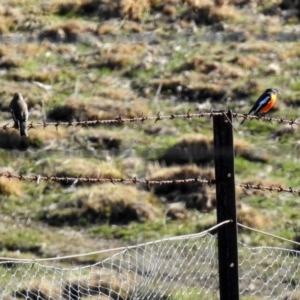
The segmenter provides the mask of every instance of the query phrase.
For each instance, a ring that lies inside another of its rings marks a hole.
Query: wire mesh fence
[[[220,299],[220,287],[222,283],[219,279],[219,268],[217,239],[206,231],[192,236],[178,237],[161,240],[126,248],[94,264],[74,267],[66,266],[63,259],[54,259],[55,264],[45,265],[41,260],[33,261],[19,261],[4,259],[0,264],[0,296],[4,299],[79,299],[171,299]],[[285,249],[266,247],[252,248],[240,243],[238,250],[239,272],[239,292],[242,299],[298,299],[299,278],[298,263],[299,252]],[[86,177],[82,176],[74,177],[47,175],[22,175],[12,174],[8,171],[0,174],[0,178],[4,177],[13,180],[27,180],[37,184],[41,182],[64,181],[75,184],[80,181],[88,183],[111,183],[155,185],[170,184],[170,185],[195,183],[211,185],[215,184],[218,179],[195,178],[160,180],[153,180],[133,178],[116,178]],[[277,186],[266,186],[259,184],[240,183],[235,185],[247,189],[284,193],[299,194],[299,190]],[[196,117],[204,116],[209,117],[215,115],[207,113]],[[155,122],[165,117],[157,115]],[[120,117],[114,124],[124,121]],[[175,116],[165,118],[172,121]],[[215,113],[222,117],[224,113]],[[64,125],[71,126],[75,125],[70,123]],[[193,115],[189,114],[185,118],[189,118]],[[59,123],[51,125],[58,127]],[[148,119],[143,117],[141,122]]]
[[[243,244],[239,244],[239,264],[240,286],[240,295],[245,296],[249,299],[299,299],[300,294],[299,291],[299,274],[300,276],[299,264],[300,252],[298,251],[272,247],[249,247]]]
[[[12,299],[193,299],[199,296],[203,299],[218,299],[218,271],[216,249],[216,239],[210,234],[198,234],[188,238],[172,238],[139,245],[121,251],[95,264],[71,269],[40,264],[39,262],[25,262],[5,261],[0,264],[1,299],[8,297]]]
[[[70,268],[61,267],[62,260],[56,259],[55,263],[51,265],[33,261],[1,261],[0,266],[0,293],[1,299],[54,299],[58,300],[69,299],[172,299],[219,299],[219,288],[217,242],[217,237],[207,232],[187,236],[168,238],[126,248],[94,264]],[[300,251],[271,247],[250,247],[239,242],[239,282],[241,299],[299,299],[300,277],[299,263]]]

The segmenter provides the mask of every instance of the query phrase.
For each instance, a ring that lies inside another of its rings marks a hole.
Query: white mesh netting
[[[300,259],[300,253],[299,251],[270,247],[248,247],[239,243],[239,281],[240,295],[247,295],[247,299],[274,299],[293,300],[300,299],[300,271],[299,267]]]
[[[128,248],[113,255],[96,264],[71,268],[61,267],[62,261],[46,265],[41,262],[30,262],[4,261],[0,262],[0,299],[31,299],[36,300],[83,299],[118,299],[122,300],[137,299],[168,299],[172,300],[203,299],[219,299],[217,247],[217,239],[210,234],[197,234],[184,239],[180,237],[161,240]],[[300,299],[299,272],[299,258],[300,252],[291,250],[267,247],[260,247],[252,248],[239,243],[239,265],[240,291],[241,299],[284,299]]]
[[[198,235],[188,239],[174,238],[149,243],[126,249],[98,263],[84,267],[68,268],[49,266],[31,262],[0,262],[0,278],[1,286],[0,293],[1,299],[38,299],[56,299],[146,299],[194,299],[199,296],[203,299],[219,299],[215,294],[218,292],[218,270],[215,239],[210,235]]]

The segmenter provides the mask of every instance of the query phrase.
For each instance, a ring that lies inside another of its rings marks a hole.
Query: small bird
[[[264,114],[268,112],[274,105],[277,99],[279,92],[277,89],[273,88],[269,88],[265,90],[265,91],[257,100],[254,105],[251,109],[247,115],[255,115]],[[241,125],[243,124],[246,119],[245,119],[239,124]]]
[[[23,136],[28,136],[27,129],[28,109],[27,104],[23,98],[22,94],[20,93],[15,93],[11,102],[10,103],[9,107],[14,121],[14,128],[20,130],[20,135]]]

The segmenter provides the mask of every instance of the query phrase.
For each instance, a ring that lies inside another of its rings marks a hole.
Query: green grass
[[[35,252],[39,251],[40,248],[44,239],[43,234],[34,230],[32,230],[29,228],[22,228],[22,231],[18,228],[9,227],[9,234],[3,234],[2,232],[2,237],[0,243],[0,248],[3,250],[17,251],[18,250],[22,252]]]
[[[105,65],[105,49],[128,37],[127,43],[132,43],[130,33],[119,27],[112,35],[100,36],[91,42],[78,42],[74,44],[43,42],[33,51],[27,50],[25,41],[20,52],[17,44],[10,46],[1,45],[1,56],[8,57],[13,54],[22,63],[11,69],[2,69],[0,95],[2,104],[1,124],[12,123],[8,108],[9,99],[16,89],[27,96],[30,112],[30,121],[41,122],[41,100],[43,98],[47,112],[56,107],[65,105],[66,101],[74,96],[76,85],[78,89],[77,98],[81,103],[98,100],[106,113],[112,108],[107,103],[120,103],[124,106],[132,106],[131,98],[147,110],[146,115],[196,113],[197,100],[182,98],[176,94],[176,84],[170,88],[165,87],[153,102],[158,85],[153,83],[156,79],[184,77],[180,85],[192,89],[209,83],[229,91],[231,99],[228,106],[235,111],[246,113],[262,91],[269,86],[276,86],[282,93],[279,99],[279,110],[270,112],[268,116],[289,119],[298,119],[300,81],[296,78],[299,67],[299,53],[296,42],[272,41],[272,15],[268,15],[263,24],[256,15],[240,12],[238,16],[224,20],[224,34],[235,32],[240,26],[249,36],[245,42],[209,39],[221,24],[210,26],[198,26],[197,32],[182,28],[177,31],[171,19],[165,20],[162,15],[155,21],[153,12],[147,12],[142,17],[144,21],[136,23],[146,32],[156,31],[157,40],[152,43],[140,42],[140,47],[132,54],[133,60],[125,61],[125,68],[117,69]],[[169,121],[130,123],[118,126],[107,125],[84,129],[77,128],[57,129],[63,132],[61,136],[52,138],[42,134],[37,136],[27,152],[0,150],[0,168],[9,167],[15,174],[53,174],[62,169],[64,162],[55,158],[62,157],[74,159],[88,149],[90,153],[84,166],[74,176],[87,172],[90,164],[100,167],[103,163],[112,164],[121,172],[119,176],[144,178],[150,163],[154,163],[184,135],[195,133],[208,136],[212,135],[212,122],[208,117],[188,120],[180,119]],[[40,183],[23,181],[21,195],[1,195],[0,208],[1,219],[10,221],[3,221],[0,247],[3,254],[18,250],[25,256],[47,256],[51,254],[42,247],[43,243],[55,247],[59,244],[64,244],[57,251],[70,251],[69,244],[61,234],[73,230],[94,241],[105,239],[127,245],[147,241],[203,231],[215,222],[215,210],[209,213],[188,211],[192,216],[183,221],[167,221],[163,215],[151,222],[132,222],[127,225],[91,224],[83,217],[76,226],[48,227],[46,223],[40,221],[40,216],[52,205],[59,203],[69,204],[73,202],[79,189],[52,182]],[[245,182],[280,185],[300,189],[298,148],[299,132],[295,125],[295,132],[278,134],[284,125],[253,120],[247,121],[240,128],[234,119],[236,129],[235,138],[243,139],[260,154],[265,153],[269,160],[265,163],[252,162],[239,156],[235,157],[236,183]],[[281,193],[261,192],[247,190],[237,196],[237,202],[244,202],[272,219],[265,230],[292,240],[299,226],[298,195]],[[41,31],[52,24],[63,24],[69,21],[86,21],[93,29],[100,20],[97,16],[80,15],[80,11],[72,11],[61,14],[39,11],[40,6],[33,6],[36,1],[27,1],[15,1],[6,5],[13,6],[21,12],[21,20],[30,13],[41,19]],[[292,246],[287,243],[260,234],[243,231],[238,238],[252,245]],[[203,79],[198,80],[201,70],[182,70],[189,58],[197,56],[205,57],[205,63],[216,64],[217,69],[203,74]],[[189,287],[184,294],[176,290],[172,294],[172,299],[215,299],[211,291]],[[90,132],[96,139],[100,131],[120,139],[119,148],[111,151],[101,139],[96,146],[90,141]],[[239,55],[246,56],[250,54],[259,59],[259,64],[250,68],[232,64],[232,59]],[[131,94],[115,99],[103,99],[100,93],[110,88],[128,90]],[[208,102],[213,110],[227,109],[227,103],[205,96],[200,102]],[[19,27],[12,25],[11,31],[25,36],[31,34],[24,25]],[[34,80],[53,85],[52,90],[47,92],[32,84]],[[258,3],[258,11],[262,13],[276,4],[271,1]],[[77,244],[71,251],[84,252],[92,248],[83,241],[81,246]],[[176,27],[182,19],[182,14],[187,8],[188,4],[178,8],[176,15]],[[269,63],[279,64],[280,74],[268,74]],[[244,74],[235,78],[226,73],[231,66]],[[99,50],[100,57],[84,57],[80,54],[92,53]],[[288,25],[292,30],[294,20],[287,24],[281,19],[282,32]],[[271,37],[263,41],[257,37],[264,31]],[[242,296],[243,300],[263,298],[258,296]],[[99,67],[86,67],[90,64],[99,63]],[[34,128],[31,132],[51,129]],[[134,150],[130,154],[126,152],[130,147]],[[159,201],[162,206],[165,199],[161,197]],[[144,58],[148,61],[143,68]],[[240,97],[238,91],[246,94]],[[207,33],[208,39],[202,37]],[[190,36],[195,39],[191,43]]]
[[[193,216],[193,220],[173,221],[169,221],[164,218],[151,222],[141,223],[133,222],[128,225],[120,226],[111,226],[107,224],[99,226],[94,226],[88,230],[90,235],[97,237],[102,237],[110,239],[115,238],[121,239],[130,244],[134,243],[145,242],[158,239],[200,232],[204,231],[209,226],[213,224],[216,220],[215,213],[203,214],[199,217],[196,211],[192,211],[191,214]]]

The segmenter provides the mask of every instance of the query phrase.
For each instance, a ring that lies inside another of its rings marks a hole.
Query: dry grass
[[[121,17],[123,18],[127,16],[129,19],[140,22],[144,13],[150,10],[150,1],[148,0],[142,0],[138,1],[132,0],[119,0],[120,12]]]
[[[94,28],[91,27],[87,22],[78,20],[73,20],[57,25],[56,24],[44,29],[40,34],[40,38],[43,39],[47,39],[57,41],[74,42],[77,40],[78,36],[89,33],[94,33]]]
[[[214,158],[213,137],[204,136],[197,134],[191,134],[183,137],[173,146],[168,149],[165,153],[160,159],[168,165],[177,164],[195,163],[204,165],[208,165],[212,162]],[[245,141],[240,139],[235,139],[234,144],[235,154],[244,158],[250,161],[260,162],[267,163],[270,157],[267,153],[261,151],[261,149],[257,150],[256,148],[251,146]]]
[[[223,21],[241,22],[245,16],[244,16],[242,12],[234,6],[228,5],[215,5],[213,1],[207,0],[205,1],[192,1],[191,7],[183,14],[182,18],[188,21],[194,21],[198,24],[204,24],[211,25]]]
[[[17,68],[21,67],[24,62],[20,57],[13,57],[9,58],[2,58],[0,61],[0,68],[3,69],[8,69],[8,70],[12,68]]]
[[[152,187],[155,194],[165,197],[171,203],[181,202],[186,204],[187,209],[195,208],[201,211],[207,211],[213,209],[215,206],[215,195],[211,193],[210,189],[207,185],[199,183],[191,183],[189,184],[159,185]],[[181,179],[192,178],[198,178],[213,179],[214,177],[213,170],[209,168],[200,168],[194,164],[190,165],[167,167],[161,167],[155,164],[148,167],[147,178],[153,180]]]
[[[169,4],[165,4],[163,7],[162,11],[165,15],[173,17],[177,14],[177,9],[175,5]]]
[[[101,22],[101,23],[97,25],[97,27],[95,31],[96,34],[101,35],[110,34],[114,32],[117,28],[116,24],[114,24],[109,21],[104,21],[106,22]]]
[[[68,134],[68,133],[60,128],[59,130],[53,129],[52,130],[48,129],[42,129],[42,127],[38,127],[37,129],[31,129],[27,132],[29,132],[29,145],[35,148],[39,148],[43,147],[47,145],[48,147],[51,143],[53,146],[49,148],[54,148],[58,147],[58,144],[61,139],[69,135]]]
[[[9,58],[16,57],[19,59],[32,59],[40,55],[44,54],[48,51],[51,50],[49,44],[47,43],[42,43],[38,44],[32,43],[24,43],[17,46],[19,47],[15,47],[14,44],[8,43],[0,45],[0,56],[3,56]]]
[[[75,99],[71,98],[67,100],[63,106],[59,106],[53,109],[48,113],[48,117],[50,120],[65,121],[70,122],[76,120],[80,121],[81,120],[108,119],[114,119],[119,116],[126,118],[132,118],[137,116],[146,115],[150,115],[151,113],[147,103],[143,101],[136,99],[131,100],[133,101],[127,101],[125,105],[123,100],[127,100],[126,93],[123,99],[119,101],[115,100],[108,100],[101,98],[94,98],[86,99],[84,103],[81,99]],[[115,97],[120,97],[121,95],[117,91],[112,88],[111,95]],[[109,96],[110,92],[107,90],[102,92]]]
[[[0,180],[0,195],[7,196],[13,195],[18,197],[22,195],[23,191],[23,185],[20,181],[12,179],[1,177]],[[15,173],[13,172],[15,171],[10,168],[1,168],[0,171],[0,173],[4,173],[5,174],[8,172],[12,174]]]
[[[227,80],[232,80],[229,78],[223,77],[223,75],[213,72],[210,74],[201,73],[193,71],[188,71],[183,75],[174,75],[163,78],[157,79],[152,80],[151,83],[154,87],[161,86],[163,91],[168,91],[166,92],[181,95],[182,99],[186,98],[192,101],[199,102],[203,102],[209,98],[210,100],[215,101],[219,101],[223,98],[226,93]],[[228,73],[227,75],[236,77],[236,67],[230,69],[231,75]],[[234,69],[234,73],[231,71]],[[224,69],[225,73],[227,71]],[[215,82],[217,83],[210,83]]]
[[[78,194],[78,198],[82,199],[86,195],[90,195],[83,207],[87,213],[104,215],[107,218],[111,220],[111,222],[126,223],[133,220],[142,221],[154,221],[156,217],[161,213],[159,207],[155,207],[151,204],[158,204],[158,200],[150,193],[138,190],[135,186],[121,186],[117,188],[110,184],[102,185],[101,189],[97,188],[94,189],[94,196],[90,188],[82,191]]]
[[[15,22],[13,18],[9,17],[1,17],[0,20],[0,34],[3,35],[9,33],[15,25]]]
[[[172,203],[168,205],[166,213],[166,217],[169,219],[174,220],[183,220],[188,218],[187,210],[184,203]]]
[[[238,204],[237,221],[240,223],[249,227],[260,229],[263,229],[270,226],[270,218],[264,215],[255,209],[245,204],[240,203]]]
[[[191,84],[187,89],[185,93],[188,98],[188,99],[192,99],[195,101],[203,101],[203,102],[207,99],[212,99],[210,100],[219,102],[226,94],[226,85],[227,87],[226,80],[225,80],[219,76],[220,81],[216,83],[211,83],[199,82]],[[218,78],[216,78],[216,82],[217,80]]]
[[[148,178],[152,180],[158,180],[177,179],[194,178],[198,177],[203,178],[207,178],[212,179],[213,177],[213,170],[209,168],[205,169],[204,168],[200,168],[196,165],[195,164],[180,166],[166,167],[162,167],[158,164],[152,164],[148,166],[147,177]]]
[[[144,25],[136,22],[135,22],[128,20],[130,21],[125,21],[122,26],[121,28],[125,31],[131,33],[142,33],[144,31],[143,26]]]
[[[273,50],[274,52],[274,45],[271,43],[263,41],[255,40],[256,41],[251,40],[251,41],[243,43],[238,44],[240,45],[235,45],[234,48],[245,55],[247,55],[253,53],[257,54],[259,53],[260,55],[264,53],[272,53]]]
[[[79,140],[81,144],[86,144],[88,148],[92,148],[101,150],[104,149],[119,149],[121,144],[124,137],[122,132],[102,129],[98,128],[88,128],[90,129],[82,128],[78,128],[75,133],[74,136],[78,142]]]
[[[47,13],[57,13],[63,15],[72,12],[77,14],[96,15],[100,16],[101,19],[118,18],[131,20],[137,22],[141,22],[146,14],[159,10],[166,16],[174,17],[178,12],[178,7],[182,7],[187,7],[189,11],[186,15],[193,18],[193,12],[197,12],[201,14],[197,19],[199,20],[204,17],[206,21],[213,22],[228,19],[239,20],[240,18],[239,13],[235,6],[239,7],[235,1],[220,0],[216,1],[208,0],[194,0],[184,1],[186,6],[183,6],[182,1],[174,0],[162,1],[158,0],[143,0],[139,1],[129,0],[119,0],[115,1],[111,0],[104,0],[100,1],[92,0],[82,1],[84,0],[70,1],[55,0],[48,4],[44,5],[43,11]]]
[[[22,18],[22,13],[21,15],[20,9],[11,7],[12,6],[4,5],[0,4],[0,34],[6,34],[14,30],[14,29],[18,24]]]
[[[162,214],[157,204],[159,200],[150,193],[138,190],[135,186],[125,186],[109,184],[103,184],[100,186],[96,186],[78,189],[73,201],[62,201],[43,214],[41,219],[53,225],[60,225],[64,224],[77,225],[86,225],[98,223],[102,224],[108,222],[112,224],[126,224],[132,221],[137,221],[141,222],[148,221],[153,221]]]
[[[206,57],[200,56],[195,56],[197,57],[188,58],[186,62],[185,66],[183,66],[183,69],[192,70],[199,71],[197,72],[209,73],[218,69],[219,65],[217,62],[213,62],[209,61],[208,60]]]
[[[135,99],[136,97],[135,93],[130,89],[126,88],[118,87],[109,87],[105,88],[104,86],[97,94],[97,96],[107,99],[114,100],[120,100],[126,102],[124,101],[129,101]]]
[[[145,45],[139,44],[116,44],[112,45],[108,44],[100,49],[100,55],[88,56],[82,57],[77,63],[83,68],[108,68],[113,70],[117,69],[122,69],[126,67],[133,66],[141,58],[142,58],[146,50]]]
[[[248,54],[250,55],[237,54],[231,61],[230,59],[230,63],[239,65],[240,66],[246,69],[252,68],[258,66],[261,60],[260,59],[260,58],[255,55]]]
[[[9,150],[14,149],[24,150],[28,149],[29,145],[29,143],[28,139],[24,137],[20,137],[20,135],[19,130],[13,129],[8,129],[8,130],[0,132],[0,148]]]
[[[84,1],[82,0],[51,0],[53,1],[46,2],[43,6],[43,12],[48,14],[52,14],[56,13],[60,14],[64,14],[71,11],[75,12],[79,10]]]
[[[123,177],[122,171],[113,163],[103,161],[95,160],[97,159],[88,160],[84,158],[76,157],[78,158],[60,158],[58,157],[56,158],[45,159],[41,165],[44,174],[56,174],[59,176],[77,177],[81,175],[83,177],[92,177],[111,178],[119,178]]]
[[[176,164],[197,163],[204,164],[208,164],[212,161],[214,156],[213,147],[213,141],[212,137],[208,137],[203,135],[197,134],[191,134],[181,138],[180,141],[166,151],[166,153],[162,156],[161,161],[164,161],[167,165]]]
[[[250,145],[244,140],[239,139],[235,139],[234,143],[235,153],[237,155],[249,161],[256,162],[266,163],[271,159],[270,154],[262,150],[261,148],[257,149],[257,148]]]
[[[22,68],[19,69],[10,71],[7,75],[7,77],[10,81],[21,82],[27,82],[38,81],[38,82],[47,84],[51,83],[51,80],[55,81],[59,79],[61,74],[59,70],[51,70],[50,68],[46,68],[42,70],[37,71],[35,70],[26,70]],[[27,89],[26,93],[30,92]]]

